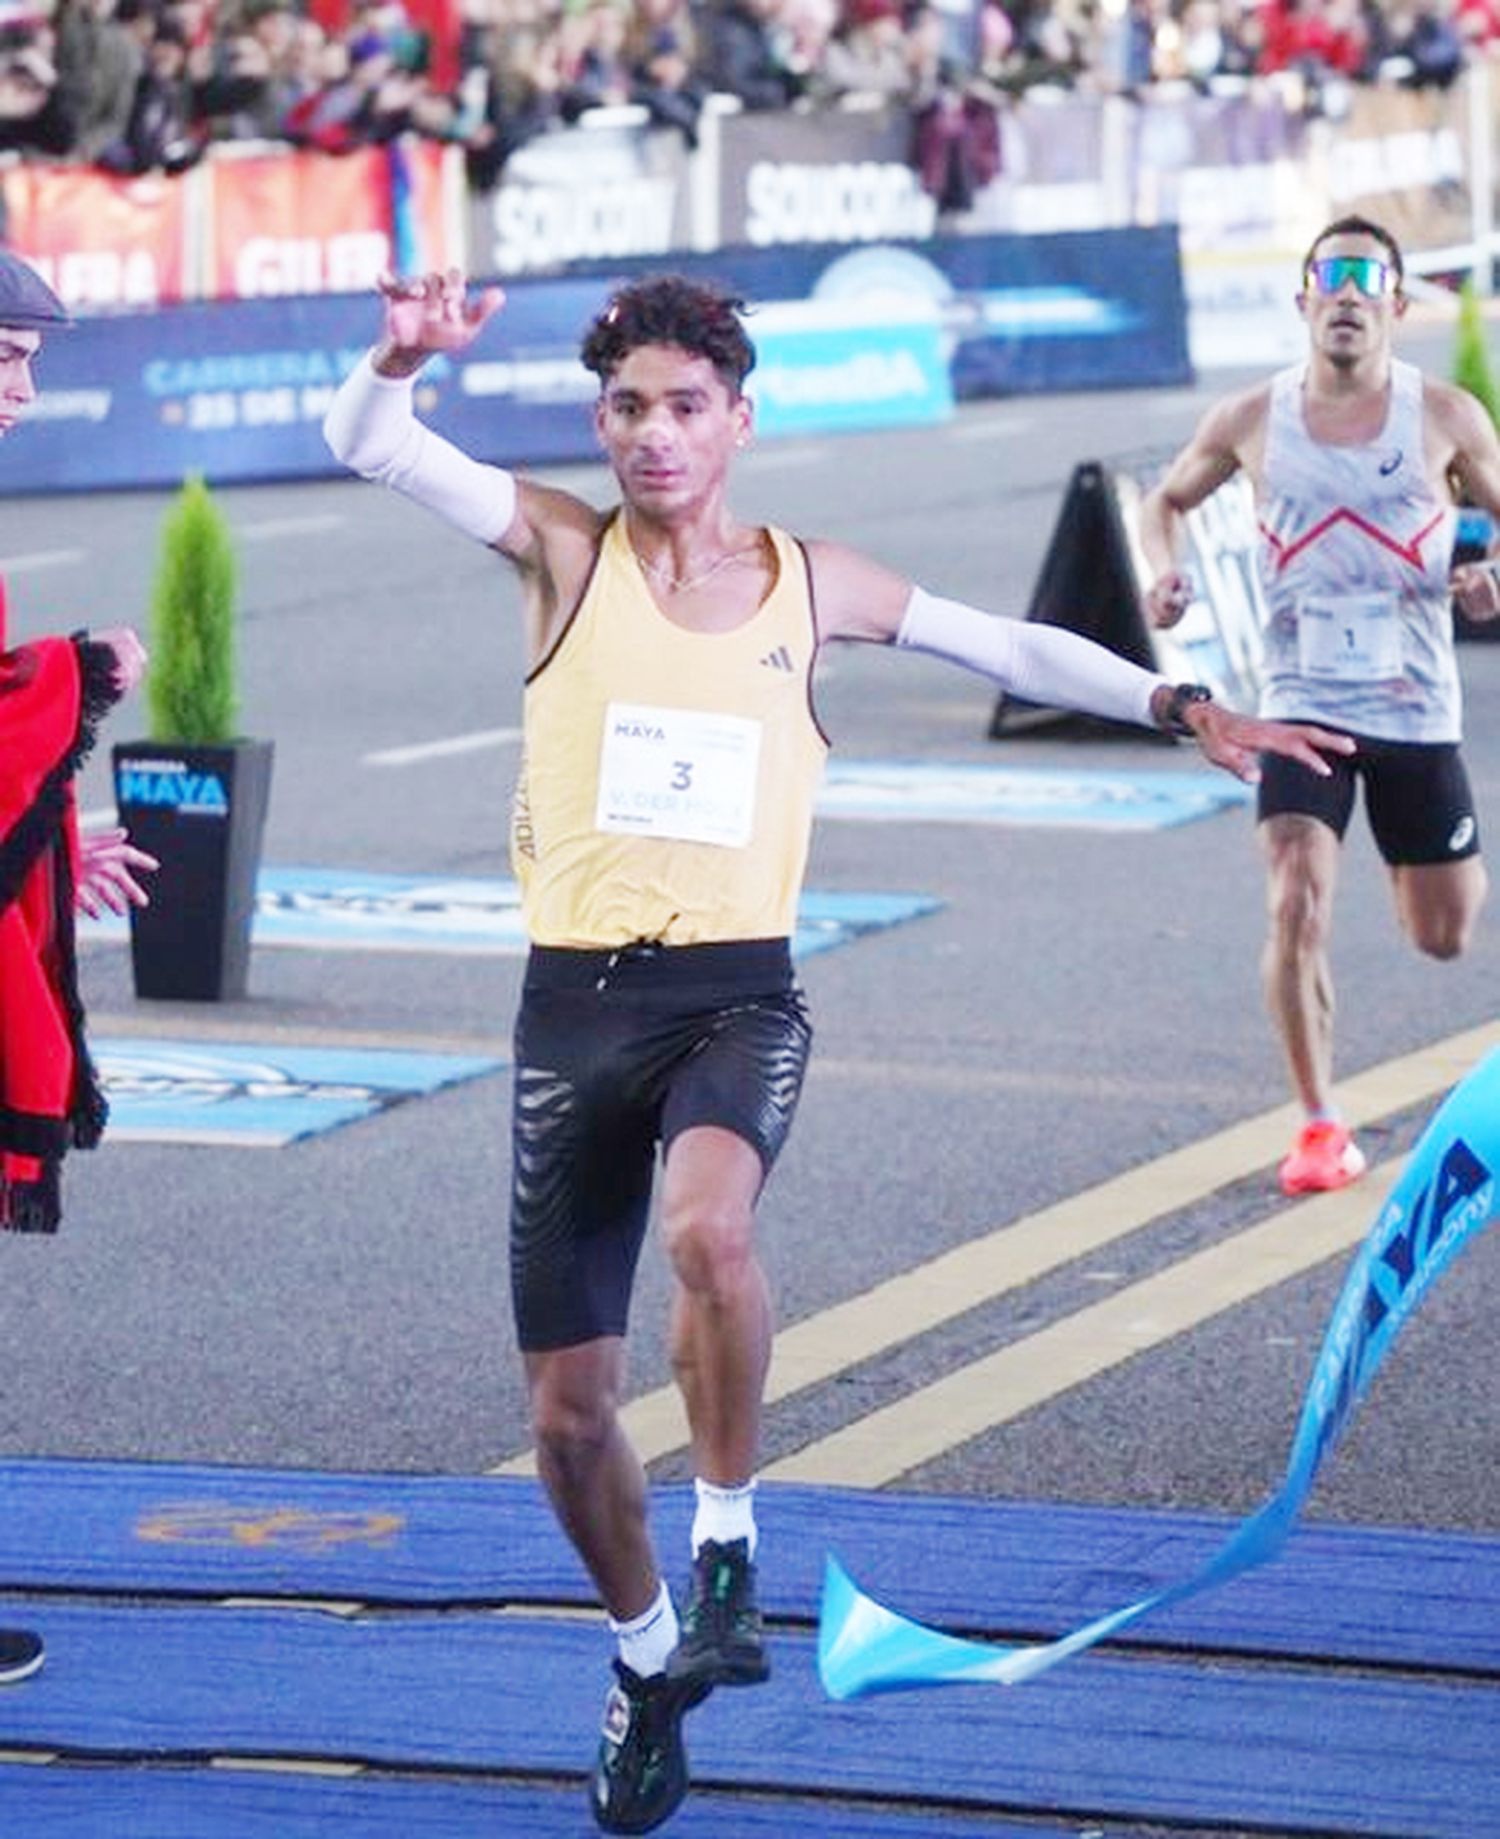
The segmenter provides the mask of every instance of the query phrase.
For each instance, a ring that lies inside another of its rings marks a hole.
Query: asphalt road
[[[1170,1204],[1092,1252],[1075,1253],[1065,1202],[1206,1142],[1285,1103],[1280,1061],[1258,995],[1261,876],[1243,809],[1151,834],[825,821],[815,841],[810,887],[935,895],[939,912],[805,962],[819,1045],[798,1125],[763,1206],[764,1243],[781,1317],[829,1355],[814,1382],[774,1405],[766,1429],[771,1463],[1004,1348],[1033,1369],[1033,1402],[947,1447],[931,1437],[892,1485],[957,1493],[1243,1510],[1273,1488],[1347,1254],[1323,1258],[1068,1384],[1042,1332],[1283,1212],[1270,1163],[1200,1182],[1189,1205]],[[8,1309],[0,1452],[379,1470],[475,1471],[504,1463],[528,1443],[505,1285],[506,1077],[501,1072],[279,1152],[118,1143],[69,1162],[63,1234],[0,1244]],[[268,862],[447,875],[502,874],[513,742],[382,766],[369,756],[516,723],[521,665],[515,591],[502,565],[413,508],[355,480],[224,490],[243,565],[243,727],[276,740]],[[940,592],[1023,612],[1072,465],[1176,442],[1210,393],[1183,391],[1000,402],[965,410],[949,430],[772,445],[744,457],[741,511],[861,544]],[[1412,1322],[1314,1497],[1313,1516],[1500,1531],[1490,1320],[1500,1302],[1500,1246],[1481,1240]],[[244,1004],[180,1008],[135,1002],[123,947],[88,949],[83,973],[96,1031],[504,1050],[521,967],[515,959],[260,950]],[[818,694],[839,757],[1196,771],[1193,755],[1143,740],[986,739],[990,687],[929,660],[853,648],[834,658]],[[1380,866],[1361,830],[1351,843],[1339,907],[1340,1071],[1348,1078],[1493,1020],[1500,946],[1493,914],[1465,962],[1421,963],[1399,943]],[[0,556],[18,632],[144,619],[163,500],[124,494],[0,503]],[[881,1340],[860,1345],[821,1312],[1052,1207],[1065,1209],[1037,1276],[1008,1288],[974,1290],[915,1335],[917,1288],[893,1290]],[[1500,646],[1465,646],[1472,772],[1483,816],[1500,812]],[[653,1247],[644,1264],[633,1339],[634,1384],[645,1394],[665,1384],[663,1270]],[[1431,1108],[1403,1102],[1369,1133],[1378,1154],[1400,1155]],[[86,809],[109,800],[102,757],[84,779]],[[606,477],[584,467],[558,476],[602,500]],[[125,709],[110,737],[141,733],[140,711]],[[683,1472],[666,1439],[657,1473]]]

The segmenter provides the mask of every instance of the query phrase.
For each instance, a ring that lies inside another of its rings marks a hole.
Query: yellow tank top
[[[775,583],[753,618],[733,631],[704,634],[675,625],[656,605],[618,514],[607,527],[582,603],[560,639],[527,681],[524,703],[524,755],[512,813],[511,853],[530,939],[540,945],[582,948],[614,947],[642,937],[677,944],[791,936],[807,857],[813,807],[828,747],[810,705],[815,633],[806,557],[797,541],[778,529],[768,531],[777,557]]]

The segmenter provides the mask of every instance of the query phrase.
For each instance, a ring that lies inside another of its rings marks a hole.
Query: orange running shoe
[[[1291,1152],[1280,1164],[1279,1174],[1281,1189],[1289,1195],[1338,1189],[1355,1181],[1366,1171],[1366,1160],[1346,1126],[1331,1120],[1314,1120],[1303,1126]]]

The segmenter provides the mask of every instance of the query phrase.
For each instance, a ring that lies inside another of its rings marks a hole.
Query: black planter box
[[[229,1000],[245,996],[256,883],[269,798],[273,745],[269,740],[241,740],[218,746],[185,746],[153,742],[118,743],[112,749],[116,806],[133,843],[158,858],[161,868],[148,879],[150,906],[129,913],[135,994],[146,999]]]

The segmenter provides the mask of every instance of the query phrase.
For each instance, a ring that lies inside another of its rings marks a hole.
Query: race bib
[[[1304,677],[1349,682],[1391,681],[1403,676],[1401,630],[1394,596],[1375,594],[1311,597],[1298,608],[1299,666]]]
[[[743,848],[750,842],[754,820],[761,723],[744,718],[696,711],[611,703],[607,709],[601,749],[596,824],[599,830]]]

